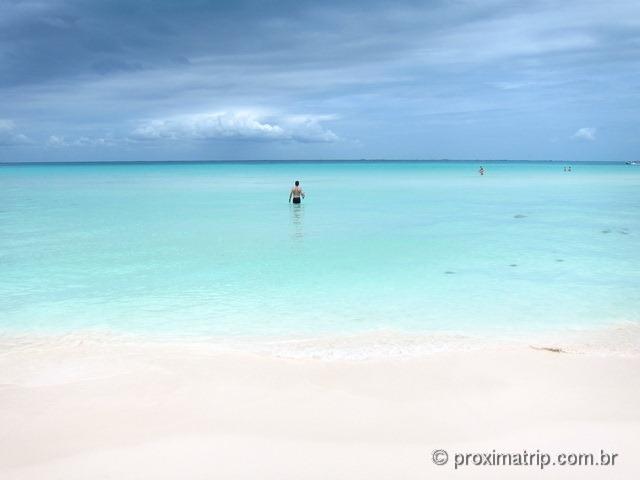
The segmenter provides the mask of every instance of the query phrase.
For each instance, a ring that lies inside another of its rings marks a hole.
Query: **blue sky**
[[[42,161],[398,158],[606,160],[640,160],[640,2],[636,1],[371,1],[120,1],[0,0],[0,161]]]

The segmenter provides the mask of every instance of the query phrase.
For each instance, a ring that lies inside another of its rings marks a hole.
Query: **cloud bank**
[[[93,138],[84,136],[75,138],[68,138],[63,136],[51,135],[46,142],[46,146],[55,148],[78,147],[108,147],[115,146],[123,141],[112,138]]]
[[[333,142],[339,138],[332,131],[322,127],[319,123],[332,117],[297,116],[271,117],[248,112],[216,112],[177,116],[173,118],[151,120],[143,123],[134,130],[131,135],[131,139],[148,141],[163,140],[179,141],[184,140],[222,140],[226,139],[259,141]]]

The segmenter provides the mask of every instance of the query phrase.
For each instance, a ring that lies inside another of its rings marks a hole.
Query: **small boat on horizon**
[[[638,166],[640,165],[640,161],[628,161],[624,163],[628,165],[633,165]]]

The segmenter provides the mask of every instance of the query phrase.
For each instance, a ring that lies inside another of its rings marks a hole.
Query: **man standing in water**
[[[289,202],[291,203],[293,197],[293,203],[301,203],[301,198],[305,198],[305,194],[304,192],[299,185],[300,182],[296,179],[294,187],[291,190],[289,197]]]

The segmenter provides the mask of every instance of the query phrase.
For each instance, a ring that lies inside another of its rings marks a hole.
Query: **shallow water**
[[[81,165],[0,166],[0,332],[63,332],[98,329],[126,332],[237,336],[331,334],[391,330],[414,332],[513,332],[596,327],[640,320],[640,168],[616,164],[574,164],[572,173],[565,173],[560,163],[496,163],[485,165],[488,174],[480,178],[477,164],[427,163],[227,163],[221,164]],[[292,180],[300,179],[308,196],[301,206],[286,203]]]

